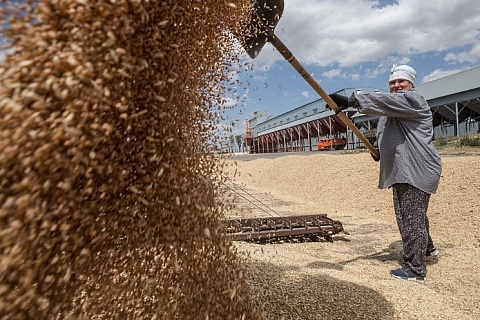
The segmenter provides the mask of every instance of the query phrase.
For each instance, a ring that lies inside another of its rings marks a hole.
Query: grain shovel
[[[337,112],[338,106],[299,62],[292,53],[274,33],[274,30],[283,12],[284,4],[284,0],[254,0],[252,3],[252,13],[249,21],[245,21],[241,30],[237,32],[236,36],[250,57],[253,59],[257,57],[266,42],[270,42],[295,69],[310,85],[335,112]],[[379,159],[379,153],[359,130],[343,112],[339,112],[337,115],[348,128],[350,128],[369,150],[375,160]]]

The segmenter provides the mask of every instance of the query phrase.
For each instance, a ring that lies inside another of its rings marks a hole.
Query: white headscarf
[[[393,65],[393,66],[390,72],[389,78],[389,82],[395,80],[400,79],[404,79],[410,81],[415,87],[416,77],[416,71],[411,67],[407,65]]]

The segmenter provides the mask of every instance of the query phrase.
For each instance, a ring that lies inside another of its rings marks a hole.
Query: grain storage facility
[[[321,98],[277,116],[270,116],[263,110],[256,111],[252,119],[247,120],[245,139],[249,153],[262,153],[300,151],[308,151],[334,149],[351,149],[364,147],[363,143],[350,131],[334,113],[326,107],[326,103]],[[433,121],[435,138],[461,136],[480,132],[480,66],[442,78],[418,85],[415,89],[423,95],[428,102],[433,114]],[[375,133],[378,117],[364,115],[357,112],[352,108],[344,111],[370,142],[375,143],[376,137]],[[378,92],[383,90],[367,87],[359,87],[357,88],[347,88],[337,91],[340,94],[348,96],[355,92]]]

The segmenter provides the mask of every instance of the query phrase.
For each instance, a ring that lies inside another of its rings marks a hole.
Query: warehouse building
[[[252,119],[247,120],[247,131],[244,138],[249,153],[260,153],[338,149],[344,149],[365,148],[363,144],[338,117],[335,113],[327,108],[325,101],[321,98],[277,116],[270,116],[263,110],[256,111]],[[463,136],[480,132],[480,66],[419,85],[415,89],[425,97],[432,111],[435,138]],[[355,108],[344,110],[344,112],[372,144],[376,144],[376,128],[379,118],[358,113]],[[336,92],[348,96],[355,92],[379,92],[383,90],[370,87],[360,87],[356,88],[346,88]]]

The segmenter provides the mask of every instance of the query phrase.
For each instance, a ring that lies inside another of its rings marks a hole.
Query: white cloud
[[[480,60],[480,43],[477,43],[474,45],[468,50],[461,52],[458,53],[450,52],[445,56],[444,60],[448,62],[455,61],[453,62],[458,62],[462,63],[465,62],[469,63],[474,64],[478,63]]]
[[[322,73],[322,76],[327,77],[325,78],[331,79],[342,76],[342,72],[341,69],[333,69]]]
[[[342,67],[349,67],[368,62],[376,62],[387,57],[408,57],[409,55],[428,52],[445,51],[461,46],[475,45],[474,49],[464,55],[456,56],[449,55],[448,58],[470,61],[475,57],[480,29],[480,7],[475,0],[460,0],[456,1],[438,0],[421,1],[415,0],[400,0],[395,3],[382,6],[380,1],[356,0],[287,0],[284,13],[277,27],[276,34],[302,63],[313,64],[325,67],[335,65]],[[257,59],[260,65],[270,65],[283,58],[277,53],[271,50],[271,45],[267,44]]]
[[[239,103],[241,99],[240,97],[232,97],[226,96],[222,99],[224,100],[223,107],[229,109],[227,108],[232,108],[236,107]]]
[[[353,80],[357,80],[361,78],[361,75],[358,73],[351,73],[350,75],[349,73],[349,78]]]
[[[302,91],[302,96],[306,98],[311,98],[311,96],[309,92],[308,91],[304,91],[303,93]]]

